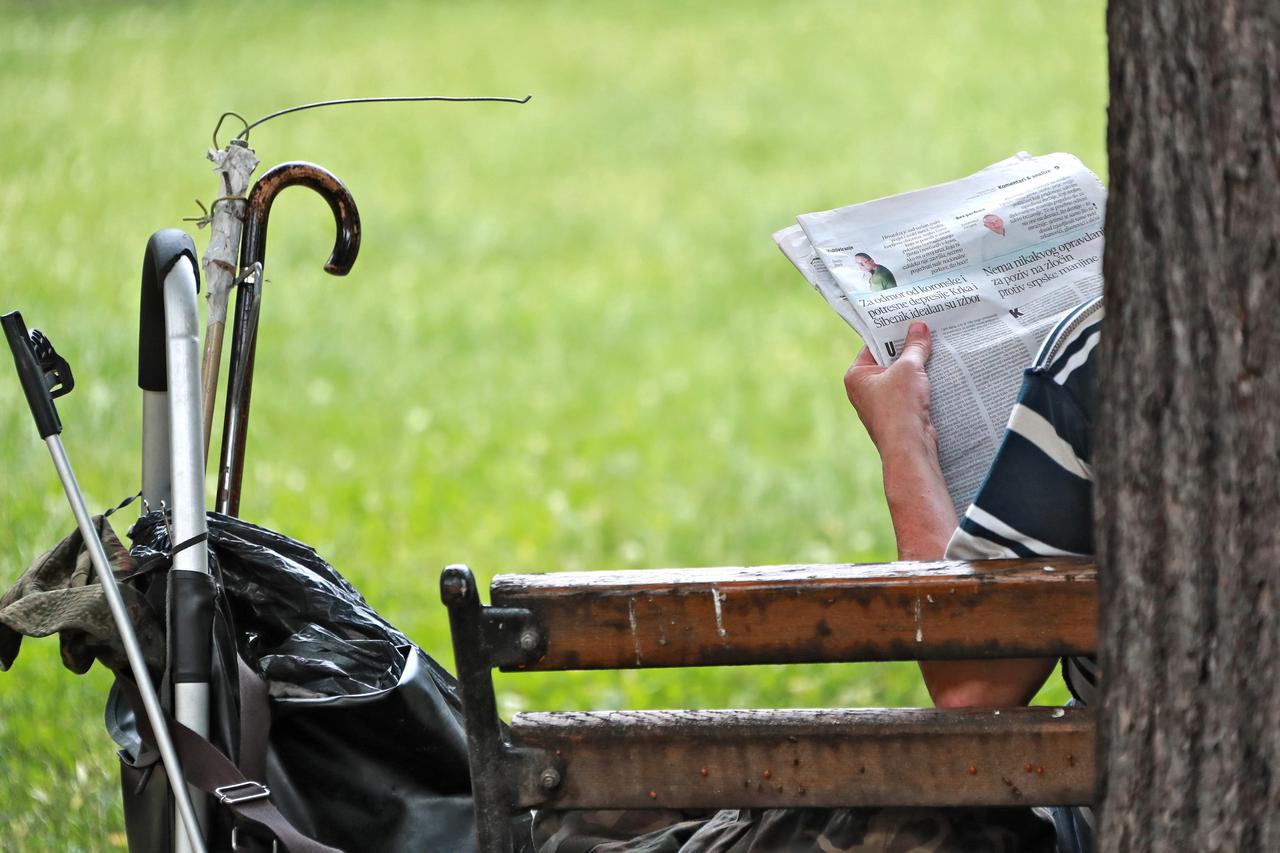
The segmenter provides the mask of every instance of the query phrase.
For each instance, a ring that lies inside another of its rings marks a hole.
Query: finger
[[[876,363],[873,355],[868,347],[864,345],[859,352],[851,367],[863,367],[874,366]]]
[[[915,322],[910,326],[899,361],[906,361],[922,368],[928,361],[931,351],[931,336],[927,325],[923,322]]]
[[[844,375],[844,384],[846,392],[851,402],[855,399],[858,387],[870,376],[883,371],[875,362],[870,350],[864,346]]]

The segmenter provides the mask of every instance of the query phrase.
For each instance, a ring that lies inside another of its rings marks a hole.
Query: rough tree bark
[[[1280,208],[1280,0],[1112,0],[1108,12],[1111,101],[1108,134],[1110,185],[1104,269],[1107,283],[1101,412],[1095,442],[1104,697],[1099,762],[1103,777],[1100,848],[1110,851],[1280,851]]]

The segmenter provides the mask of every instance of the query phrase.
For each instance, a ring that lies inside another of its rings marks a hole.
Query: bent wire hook
[[[361,232],[359,215],[352,195],[337,177],[318,165],[297,161],[280,164],[263,174],[248,195],[239,264],[242,281],[238,288],[229,369],[228,389],[221,446],[216,504],[217,511],[233,516],[238,515],[262,292],[262,271],[270,209],[277,195],[289,186],[299,185],[312,189],[328,202],[335,219],[336,231],[334,246],[324,266],[325,271],[336,276],[346,275],[353,266],[359,251]]]

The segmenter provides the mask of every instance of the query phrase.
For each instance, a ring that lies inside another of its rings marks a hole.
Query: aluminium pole
[[[144,470],[166,483],[172,564],[168,577],[166,612],[170,678],[175,719],[203,738],[208,736],[214,590],[207,557],[199,351],[198,280],[194,245],[187,233],[167,228],[151,235],[144,257],[140,304],[138,383],[144,391],[144,411],[151,416],[164,400],[163,418],[154,414],[154,433],[144,434]],[[198,789],[189,788],[200,819],[206,814],[207,799]],[[190,853],[186,838],[175,832],[174,840],[177,853]],[[157,433],[164,435],[168,458],[159,460]],[[157,494],[155,483],[144,479],[143,494]],[[169,780],[174,791],[183,786],[180,778]],[[143,423],[153,426],[150,416]]]
[[[42,354],[40,358],[19,312],[11,312],[0,319],[13,356],[25,394],[39,433],[46,442],[122,643],[126,657],[142,698],[143,710],[151,725],[165,771],[171,778],[183,779],[180,763],[170,735],[159,699],[147,668],[144,656],[101,541],[93,524],[83,496],[60,438],[61,424],[53,401],[54,393],[60,396],[73,388],[69,366],[58,357],[47,340],[40,336]],[[175,791],[179,822],[190,850],[202,853],[205,849],[194,807],[187,790]]]
[[[202,432],[197,285],[195,269],[190,258],[184,255],[173,264],[163,284],[168,385],[170,476],[172,492],[172,548],[188,542],[195,543],[174,553],[170,576],[170,629],[172,633],[174,706],[176,719],[200,736],[208,738],[213,590],[205,541],[207,520],[204,503],[204,445]],[[192,796],[198,806],[206,804],[204,794],[193,787]],[[183,836],[176,836],[178,851],[184,851]]]

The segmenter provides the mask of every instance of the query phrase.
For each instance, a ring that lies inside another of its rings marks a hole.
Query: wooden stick
[[[259,162],[251,148],[233,142],[220,151],[210,151],[207,156],[215,164],[219,179],[219,196],[212,205],[210,214],[211,234],[202,262],[209,309],[201,371],[203,418],[204,460],[207,468],[214,405],[215,407],[228,299],[236,277],[243,222],[244,199],[252,173]]]

